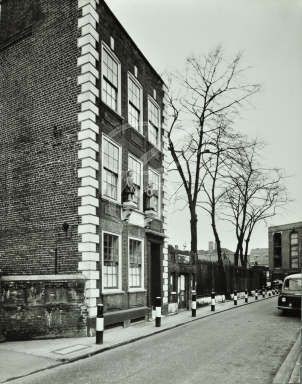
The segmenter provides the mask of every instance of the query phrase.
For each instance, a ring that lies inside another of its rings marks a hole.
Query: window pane
[[[132,78],[128,78],[129,80],[128,85],[129,83],[128,90],[128,95],[129,101],[136,109],[140,110],[140,88],[130,79]]]
[[[130,239],[129,242],[129,286],[133,288],[136,287],[141,287],[142,283],[142,242],[137,240]]]
[[[112,58],[105,49],[104,51],[103,49],[103,75],[111,84],[117,88],[118,86],[118,65]]]
[[[157,145],[159,140],[159,109],[155,104],[150,101],[149,100],[148,107],[148,118],[149,122],[148,127],[148,138],[151,143],[155,145]]]
[[[291,268],[299,269],[299,260],[298,237],[298,233],[294,232],[290,234],[290,248],[291,264]]]
[[[103,56],[102,63],[103,61],[102,70],[102,100],[110,107],[114,110],[117,110],[118,88],[118,64],[109,54],[104,48],[101,55]]]
[[[290,237],[290,241],[292,245],[297,244],[298,244],[298,234],[296,233],[292,233]]]
[[[129,101],[128,110],[128,122],[131,126],[137,130],[139,130],[140,117],[140,113]]]
[[[155,127],[151,125],[149,125],[149,140],[153,145],[157,145],[158,141],[158,129]]]
[[[103,149],[102,147],[103,153],[103,194],[108,197],[117,200],[118,196],[119,169],[119,148],[107,140],[105,138],[103,141]]]
[[[104,288],[118,288],[118,284],[119,262],[119,251],[118,236],[108,234],[104,233],[103,254],[103,280],[104,278],[103,284]]]
[[[152,206],[157,213],[159,210],[159,192],[160,194],[159,185],[159,175],[153,171],[149,169],[148,176],[148,183],[151,184],[153,189],[155,193],[151,198],[150,200],[151,208]]]
[[[274,233],[273,238],[273,245],[274,263],[274,267],[280,268],[282,265],[282,238],[281,233]]]
[[[117,109],[117,89],[116,89],[104,78],[102,82],[102,100],[111,108],[116,111]]]

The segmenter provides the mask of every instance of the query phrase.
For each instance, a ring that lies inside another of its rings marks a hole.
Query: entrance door
[[[156,243],[150,242],[150,262],[151,266],[150,281],[150,304],[154,307],[155,299],[157,296],[161,297],[161,278],[160,257],[160,252],[161,248],[159,243]]]
[[[180,274],[178,278],[178,291],[179,305],[179,309],[188,309],[188,305],[189,303],[188,299],[189,287],[189,276],[186,274]]]

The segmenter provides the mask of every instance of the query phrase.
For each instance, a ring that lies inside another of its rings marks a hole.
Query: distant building
[[[249,257],[249,262],[250,266],[266,266],[268,267],[269,265],[268,248],[254,248],[256,249],[251,249]]]
[[[218,261],[218,256],[215,242],[211,241],[209,241],[209,243],[208,250],[199,250],[198,253],[198,260],[203,260],[207,261],[216,262]],[[234,256],[234,252],[226,248],[222,248],[222,254],[223,260],[225,264],[233,264]]]
[[[301,259],[302,237],[302,222],[298,222],[296,223],[292,223],[276,226],[269,227],[268,231],[269,249],[269,266],[274,279],[283,278],[287,274],[300,272],[301,266]]]

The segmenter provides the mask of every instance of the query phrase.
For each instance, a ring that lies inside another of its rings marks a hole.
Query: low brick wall
[[[84,287],[85,281],[81,275],[76,274],[74,275],[48,275],[26,276],[4,276],[1,278],[0,305],[0,329],[2,329],[2,333],[7,340],[15,340],[58,337],[87,336],[87,310],[84,304]]]

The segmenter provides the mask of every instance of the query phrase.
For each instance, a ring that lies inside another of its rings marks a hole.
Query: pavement
[[[260,298],[256,301],[253,297],[249,297],[249,302],[246,304],[243,299],[238,299],[238,305],[234,306],[233,301],[228,301],[224,303],[216,303],[215,312],[211,312],[211,307],[208,305],[201,308],[197,309],[197,316],[193,318],[190,311],[184,311],[177,314],[162,317],[161,328],[155,327],[154,321],[136,323],[126,328],[118,327],[106,330],[104,333],[104,343],[101,345],[95,345],[95,337],[67,338],[10,342],[6,342],[0,343],[0,383],[4,383],[12,380],[30,375],[34,373],[79,360],[136,341],[183,325],[210,316],[214,316],[222,312],[233,310],[245,305],[256,305],[260,301],[273,299],[272,297]],[[293,367],[292,376],[296,375],[296,365]],[[295,353],[295,361],[299,361]],[[296,380],[291,383],[297,383]]]
[[[296,341],[293,345],[280,367],[273,380],[273,384],[301,384],[300,375],[301,349],[301,336],[299,331]]]

